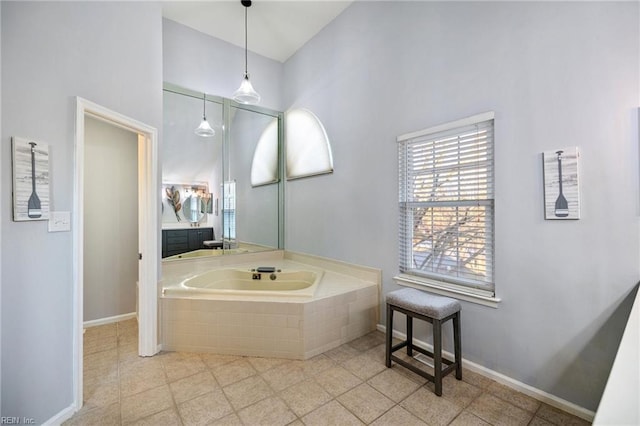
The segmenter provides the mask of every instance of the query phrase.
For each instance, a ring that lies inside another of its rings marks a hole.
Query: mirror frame
[[[214,95],[204,93],[204,100],[212,102],[222,105],[222,109],[223,121],[221,129],[222,133],[222,159],[223,157],[222,177],[221,181],[223,182],[228,179],[227,173],[229,165],[229,156],[231,140],[231,107],[277,118],[278,124],[277,173],[277,180],[272,183],[278,185],[277,196],[278,224],[277,222],[278,232],[277,231],[278,240],[277,246],[272,250],[280,250],[284,249],[284,221],[285,209],[284,198],[285,190],[284,186],[286,181],[285,176],[284,138],[285,134],[284,129],[284,112],[274,110],[259,106],[241,104],[230,99]],[[165,91],[194,98],[199,100],[203,100],[203,92],[189,89],[171,83],[163,82],[163,93]],[[219,198],[223,199],[223,195]]]

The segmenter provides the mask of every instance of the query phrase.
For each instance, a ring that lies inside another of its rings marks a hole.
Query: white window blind
[[[470,289],[476,289],[484,293],[494,294],[493,270],[494,250],[494,200],[493,113],[488,113],[429,129],[398,137],[399,147],[399,202],[400,214],[399,233],[400,247],[399,254],[400,272]]]

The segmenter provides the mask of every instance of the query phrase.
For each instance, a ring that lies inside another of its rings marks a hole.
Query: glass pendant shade
[[[215,132],[208,122],[206,118],[206,93],[203,96],[203,118],[199,126],[195,130],[195,134],[202,137],[213,137],[215,134]]]
[[[203,117],[203,119],[198,127],[195,131],[195,134],[202,137],[212,137],[215,135],[215,131],[211,127],[206,119],[206,117]]]
[[[245,73],[245,76],[241,83],[240,87],[236,91],[233,95],[233,100],[239,103],[246,104],[255,104],[259,103],[261,98],[259,94],[255,91],[249,79],[249,75]]]
[[[247,35],[247,10],[252,4],[251,0],[241,0],[241,4],[245,7],[245,68],[244,77],[239,88],[233,93],[233,100],[239,103],[246,104],[259,104],[261,97],[254,89],[249,79],[248,69],[247,64],[248,60]]]

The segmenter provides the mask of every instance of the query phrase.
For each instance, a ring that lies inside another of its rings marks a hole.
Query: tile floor
[[[388,370],[384,365],[384,334],[375,332],[306,361],[205,354],[169,352],[146,358],[137,357],[137,326],[135,319],[87,329],[84,338],[84,407],[64,425],[362,425],[582,425],[588,423],[468,370],[463,371],[463,381],[457,381],[451,374],[444,379],[442,398],[434,395],[433,384],[397,365]]]

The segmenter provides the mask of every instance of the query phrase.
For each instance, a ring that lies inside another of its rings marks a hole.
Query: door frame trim
[[[157,289],[159,248],[158,241],[158,134],[157,129],[80,97],[76,97],[75,148],[74,152],[73,225],[73,343],[74,405],[77,412],[83,405],[83,273],[84,255],[83,250],[84,174],[85,117],[89,116],[138,134],[138,166],[139,206],[139,250],[142,255],[139,265],[138,304],[138,350],[140,356],[151,356],[159,352],[158,339],[158,293]]]

